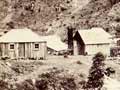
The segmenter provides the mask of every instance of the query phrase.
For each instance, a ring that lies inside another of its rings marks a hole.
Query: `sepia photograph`
[[[0,90],[120,90],[120,0],[0,0]]]

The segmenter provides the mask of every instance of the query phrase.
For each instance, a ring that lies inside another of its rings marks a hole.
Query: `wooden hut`
[[[39,35],[32,31],[32,30],[25,28],[23,29],[13,29],[8,32],[0,38],[0,56],[3,57],[7,57],[11,59],[22,59],[20,58],[27,59],[45,59],[46,57],[46,41],[42,40]]]
[[[89,30],[79,30],[75,33],[74,38],[74,55],[82,55],[86,54],[91,55],[98,53],[96,52],[101,52],[107,55],[110,55],[110,44],[111,42],[110,38],[111,36],[105,31],[101,28],[93,28]]]

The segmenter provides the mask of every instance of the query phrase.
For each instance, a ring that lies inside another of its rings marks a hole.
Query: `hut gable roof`
[[[110,40],[110,36],[111,38],[110,34],[109,34],[101,28],[91,28],[93,29],[85,30],[78,30],[78,32],[80,35],[85,44],[104,44],[112,42]]]
[[[0,42],[6,43],[9,42],[40,42],[45,40],[40,39],[40,36],[31,30],[26,28],[22,29],[13,29],[11,30],[0,38]]]
[[[55,35],[50,35],[48,36],[44,36],[42,37],[44,41],[45,40],[47,43],[47,47],[48,47],[56,51],[67,50],[67,44],[63,43],[61,40],[59,36]]]

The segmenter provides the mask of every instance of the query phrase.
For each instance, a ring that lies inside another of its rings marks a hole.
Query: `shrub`
[[[39,90],[76,90],[77,86],[73,77],[74,76],[69,75],[71,76],[63,76],[59,75],[61,76],[58,75],[63,71],[59,70],[55,69],[56,70],[53,70],[50,72],[45,73],[40,75],[39,76],[40,79],[38,81],[37,79],[36,86],[38,89]]]
[[[0,90],[10,90],[9,87],[8,83],[2,80],[0,80]]]
[[[89,75],[88,80],[86,84],[85,88],[88,90],[94,89],[101,90],[101,89],[103,85],[104,70],[103,66],[104,68],[104,64],[105,56],[100,52],[96,54],[93,58],[93,63],[91,68],[89,72]]]
[[[35,83],[36,88],[39,90],[48,90],[48,81],[44,79],[40,79],[42,80],[37,80]]]
[[[14,90],[35,90],[35,88],[33,84],[31,79],[27,79],[29,80],[26,80],[20,84],[16,84],[16,89]]]
[[[80,61],[75,62],[80,65],[83,63]]]
[[[63,89],[64,90],[76,90],[76,86],[77,88],[74,78],[70,77],[69,78],[65,78],[60,82],[61,86]]]

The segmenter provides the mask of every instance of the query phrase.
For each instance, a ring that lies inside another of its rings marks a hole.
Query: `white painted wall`
[[[98,53],[96,52],[101,52],[106,55],[110,55],[110,44],[105,44],[101,45],[86,45],[85,48],[85,52],[89,53],[88,54],[88,55],[92,55]]]

